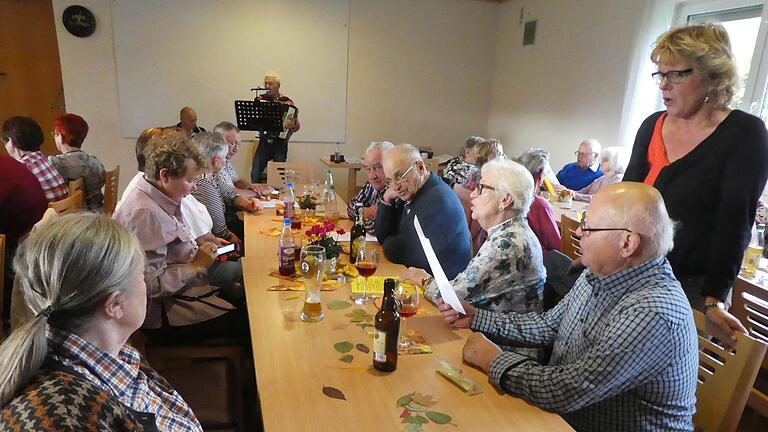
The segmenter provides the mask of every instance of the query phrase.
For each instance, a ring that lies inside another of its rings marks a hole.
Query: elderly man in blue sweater
[[[418,216],[419,221],[426,236],[429,240],[448,278],[452,279],[466,267],[471,258],[470,237],[462,206],[455,194],[441,179],[427,169],[417,148],[409,144],[401,144],[385,151],[382,160],[383,169],[389,185],[382,197],[377,212],[375,224],[375,233],[384,250],[385,255],[390,261],[412,267],[423,268],[432,273],[414,227],[414,217]]]

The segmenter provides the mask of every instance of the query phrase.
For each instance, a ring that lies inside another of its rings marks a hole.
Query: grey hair
[[[213,132],[215,132],[223,134],[227,132],[233,131],[233,130],[239,133],[241,131],[240,130],[236,125],[231,122],[227,121],[223,121],[219,123],[213,128]]]
[[[407,143],[401,143],[403,144],[395,145],[388,149],[383,152],[383,158],[386,158],[389,154],[400,153],[407,159],[408,163],[412,164],[421,161],[423,162],[419,149],[412,145]]]
[[[629,157],[629,154],[626,147],[618,146],[613,146],[603,149],[600,157],[602,164],[602,159],[608,159],[608,169],[620,174],[625,172]]]
[[[582,141],[579,146],[581,146],[581,144],[587,144],[591,146],[593,152],[599,154],[597,155],[601,154],[601,151],[602,147],[600,143],[597,139],[593,138],[589,138]]]
[[[484,178],[489,175],[495,178],[495,184],[490,184],[496,189],[496,193],[502,196],[508,195],[512,197],[513,201],[512,210],[516,211],[521,216],[526,217],[529,211],[534,198],[534,183],[533,178],[528,169],[516,162],[503,158],[497,158],[485,163],[482,168],[482,177]]]
[[[269,71],[265,73],[265,79],[268,77],[272,77],[277,83],[281,83],[280,79],[280,75],[276,72],[272,71]]]
[[[467,150],[474,148],[478,144],[486,140],[485,138],[477,136],[470,136],[466,138],[465,142],[460,151],[459,154],[463,160],[466,156]]]
[[[546,170],[550,155],[546,150],[539,148],[531,148],[523,153],[517,158],[517,162],[527,168],[530,174],[534,177]]]
[[[16,276],[14,289],[20,290],[25,302],[35,317],[14,331],[0,347],[0,405],[5,406],[41,367],[48,350],[46,324],[77,334],[88,326],[106,297],[117,291],[123,295],[134,289],[134,274],[144,266],[144,256],[138,240],[126,227],[106,216],[89,213],[76,213],[47,222],[31,233],[19,246],[13,265]]]
[[[228,152],[228,143],[223,135],[217,132],[205,132],[201,132],[192,137],[192,142],[198,149],[203,156],[210,162],[214,156],[225,158]]]
[[[366,154],[371,151],[377,149],[382,151],[383,152],[395,146],[394,145],[394,144],[388,141],[374,142],[376,141],[372,142],[371,142],[365,151],[365,155]]]
[[[608,214],[606,218],[617,226],[626,227],[632,231],[641,235],[641,244],[639,252],[642,259],[650,259],[665,256],[674,248],[674,235],[677,225],[669,216],[662,196],[656,189],[648,186],[648,192],[656,197],[655,204],[650,205],[644,200],[638,201],[632,195],[618,194],[607,207]]]

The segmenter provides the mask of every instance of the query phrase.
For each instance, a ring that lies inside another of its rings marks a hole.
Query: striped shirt
[[[505,352],[492,361],[488,376],[493,384],[542,408],[559,413],[577,430],[617,431],[622,430],[693,430],[692,416],[694,412],[698,361],[697,338],[690,305],[666,258],[660,257],[600,279],[589,271],[584,271],[569,294],[554,308],[542,314],[504,314],[478,310],[471,327],[475,330],[519,344],[541,346],[554,345],[549,365],[542,365],[513,352]]]
[[[211,232],[216,236],[227,240],[231,237],[231,233],[226,224],[226,209],[225,202],[231,202],[235,196],[234,191],[228,185],[225,178],[221,175],[210,173],[204,173],[197,178],[197,190],[191,193],[195,198],[206,207],[211,218],[213,225]]]
[[[68,194],[68,187],[59,173],[49,162],[47,158],[38,150],[33,152],[27,152],[21,155],[19,159],[38,179],[45,194],[46,198],[49,202],[57,201],[66,198]]]
[[[223,168],[220,173],[226,181],[230,184],[235,184],[233,183],[240,179],[236,171],[229,160],[227,160]]]
[[[368,181],[356,195],[356,196],[350,200],[347,207],[348,215],[352,221],[356,221],[357,217],[356,212],[356,206],[359,205],[364,208],[377,204],[382,195],[386,191],[386,187],[380,191],[376,190]],[[374,235],[375,218],[364,218],[364,226],[368,234]]]
[[[124,405],[136,411],[155,414],[158,431],[198,431],[202,432],[202,428],[191,409],[176,391],[167,392],[162,386],[150,379],[140,370],[141,358],[137,350],[128,345],[124,345],[116,358],[75,334],[50,327],[48,337],[51,349],[62,364],[71,367],[92,382],[110,392]]]

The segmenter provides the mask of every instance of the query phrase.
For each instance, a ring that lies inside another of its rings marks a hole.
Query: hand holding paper
[[[454,309],[462,314],[466,313],[459,299],[451,285],[431,245],[430,241],[426,237],[421,227],[417,216],[414,216],[414,226],[431,269],[436,283],[440,292],[442,299]]]

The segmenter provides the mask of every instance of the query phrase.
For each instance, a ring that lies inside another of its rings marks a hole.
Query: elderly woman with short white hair
[[[497,312],[540,312],[542,308],[542,291],[546,276],[540,243],[525,220],[533,199],[534,182],[528,170],[521,165],[510,160],[496,159],[485,164],[482,169],[480,182],[470,196],[472,217],[488,232],[488,238],[465,269],[452,280],[451,284],[459,297],[479,308]],[[436,283],[424,269],[409,268],[404,277],[423,285],[426,298],[435,303],[440,297]],[[526,354],[535,354],[535,351],[527,350]]]
[[[604,175],[593,182],[589,185],[579,190],[574,192],[574,199],[579,201],[590,202],[593,195],[606,186],[616,183],[621,182],[628,162],[629,156],[626,148],[618,146],[604,148],[601,154],[600,169]]]

